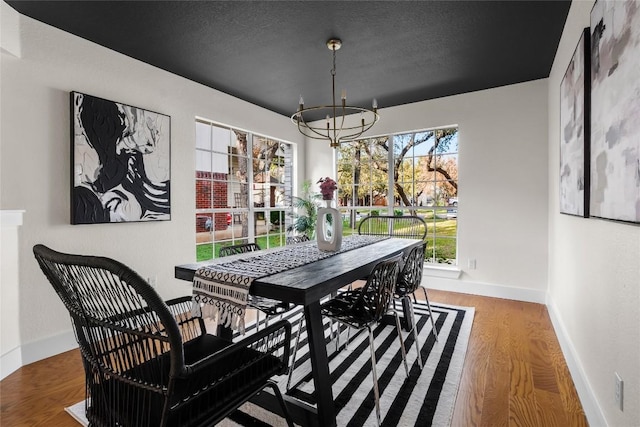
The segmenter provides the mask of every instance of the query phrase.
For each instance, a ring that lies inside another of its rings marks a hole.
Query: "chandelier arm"
[[[342,126],[341,132],[346,131],[351,133],[345,136],[352,138],[361,134],[370,129],[379,119],[379,114],[361,107],[345,106],[343,120],[348,115],[352,115],[358,113],[371,113],[372,115],[369,121],[365,121],[364,129],[363,131],[361,123],[351,126]],[[315,126],[307,122],[304,118],[304,113],[308,113],[314,111],[332,111],[333,106],[319,106],[314,107],[304,108],[293,114],[291,118],[292,122],[298,126],[301,133],[306,134],[303,132],[306,128],[323,137],[320,139],[327,139],[326,134],[320,132],[326,132],[326,127]],[[326,121],[319,119],[314,122],[319,122],[326,123]]]
[[[303,115],[300,113],[305,110],[300,110],[299,112],[293,115],[291,119],[297,122],[298,129],[300,133],[309,138],[325,140],[329,137],[323,133],[320,133],[320,131],[324,131],[324,128],[309,125],[304,119]],[[313,134],[306,132],[308,131],[314,132]],[[300,127],[302,123],[304,126]]]

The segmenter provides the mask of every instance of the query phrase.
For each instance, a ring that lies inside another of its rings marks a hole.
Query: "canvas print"
[[[170,220],[170,116],[76,92],[71,92],[71,132],[72,175],[71,224],[81,224],[166,220]]]
[[[589,140],[590,136],[589,121],[589,29],[585,28],[561,83],[560,121],[561,125],[560,164],[560,212],[585,217],[589,215],[588,201],[589,189]]]
[[[592,216],[636,223],[640,222],[640,1],[606,1],[598,0],[592,9],[590,26],[591,38],[591,183],[590,210]]]

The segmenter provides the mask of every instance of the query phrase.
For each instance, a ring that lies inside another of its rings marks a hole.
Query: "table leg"
[[[402,297],[403,317],[403,325],[406,331],[411,331],[414,325],[413,324],[414,320],[411,314],[411,304],[410,297]]]
[[[319,301],[316,301],[304,307],[305,318],[307,327],[308,339],[315,391],[315,396],[317,403],[318,417],[319,425],[325,427],[332,427],[336,426],[336,416],[331,385],[327,353]]]
[[[217,336],[228,341],[232,341],[233,339],[233,332],[230,327],[227,327],[222,325],[218,325],[216,331],[216,336]]]

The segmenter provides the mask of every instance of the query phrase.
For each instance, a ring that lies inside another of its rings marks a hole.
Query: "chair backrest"
[[[301,235],[290,236],[286,237],[286,244],[288,245],[300,243],[305,242],[310,240],[308,236],[304,234],[299,234]]]
[[[218,256],[221,257],[238,254],[250,252],[257,251],[261,249],[258,244],[254,243],[246,243],[242,244],[227,246],[220,247]]]
[[[412,293],[420,286],[422,278],[424,265],[424,256],[426,243],[412,249],[406,259],[403,267],[399,274],[398,280],[396,286],[397,294],[408,295]]]
[[[392,237],[411,238],[424,240],[427,234],[427,225],[423,218],[416,216],[400,216],[378,215],[372,215],[362,219],[358,227],[358,234],[365,235],[388,236]]]
[[[389,305],[393,298],[399,270],[399,262],[401,259],[401,255],[394,257],[379,262],[367,279],[367,281],[363,287],[359,297],[351,308],[356,312],[360,311],[360,314],[366,317],[367,323],[380,321],[383,315],[388,311]]]
[[[130,381],[136,381],[132,374],[138,366],[145,365],[146,372],[139,372],[150,387],[160,390],[168,384],[167,374],[173,375],[184,370],[184,352],[181,331],[175,316],[156,292],[143,278],[126,266],[110,258],[66,254],[55,251],[43,245],[36,245],[33,249],[37,262],[69,312],[81,353],[91,367],[85,365],[85,369],[92,369],[87,374],[87,381],[96,380],[95,371],[105,372],[106,376],[122,377]],[[204,323],[199,319],[191,326],[199,330],[196,335],[204,333]],[[181,309],[190,311],[190,304],[186,302]],[[156,361],[164,366],[152,366]],[[169,357],[157,357],[168,353]]]

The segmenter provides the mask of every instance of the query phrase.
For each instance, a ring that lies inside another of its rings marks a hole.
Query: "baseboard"
[[[69,330],[58,334],[22,345],[22,366],[62,353],[78,347],[73,330]]]
[[[549,315],[570,373],[587,419],[589,426],[594,427],[604,427],[608,426],[607,422],[590,385],[576,351],[554,304],[552,299],[549,296],[546,303]]]
[[[512,287],[485,283],[451,279],[436,277],[423,277],[423,285],[430,289],[462,293],[483,296],[506,299],[543,304],[546,304],[546,291]]]
[[[4,354],[0,357],[0,381],[6,377],[17,370],[22,367],[22,354],[21,347],[18,346]]]

